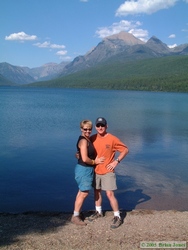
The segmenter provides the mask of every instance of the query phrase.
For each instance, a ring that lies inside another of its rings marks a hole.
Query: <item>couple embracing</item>
[[[79,190],[76,197],[74,208],[74,213],[71,219],[72,223],[83,226],[87,225],[81,218],[80,213],[83,203],[85,199],[88,195],[90,190],[94,187],[95,207],[95,213],[88,218],[90,222],[91,221],[103,217],[102,208],[102,199],[101,190],[105,191],[108,198],[111,206],[114,213],[114,217],[111,226],[112,229],[119,227],[122,223],[122,220],[120,214],[118,202],[113,191],[117,189],[116,180],[116,176],[114,171],[120,162],[128,153],[128,148],[120,139],[113,135],[107,132],[108,125],[106,119],[102,117],[98,117],[96,121],[95,126],[97,133],[91,136],[92,128],[92,122],[89,120],[83,120],[80,124],[81,134],[78,139],[77,144],[78,158],[78,162],[75,168],[75,179],[78,185]],[[116,151],[120,153],[117,158],[115,158]]]

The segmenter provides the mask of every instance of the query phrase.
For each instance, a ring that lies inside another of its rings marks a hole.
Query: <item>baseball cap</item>
[[[106,119],[102,117],[98,117],[96,120],[96,124],[95,122],[96,126],[98,124],[103,124],[105,127],[107,124],[107,123]]]

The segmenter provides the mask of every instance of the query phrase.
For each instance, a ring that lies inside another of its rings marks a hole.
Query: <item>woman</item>
[[[92,185],[94,176],[94,169],[95,165],[103,162],[104,161],[104,157],[97,158],[97,155],[94,147],[90,140],[90,136],[92,131],[92,122],[89,120],[83,120],[80,124],[81,134],[78,139],[77,144],[77,148],[79,155],[78,163],[77,164],[75,168],[75,179],[78,185],[79,190],[76,197],[74,208],[74,213],[71,219],[71,222],[77,225],[85,226],[86,224],[80,217],[80,211],[82,206],[85,199],[88,195],[89,194],[89,190],[92,189]]]

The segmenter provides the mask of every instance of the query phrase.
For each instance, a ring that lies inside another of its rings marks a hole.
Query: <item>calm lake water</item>
[[[79,124],[82,119],[91,119],[94,123],[97,116],[104,116],[108,122],[108,132],[115,134],[129,147],[130,153],[116,168],[118,188],[116,194],[119,201],[120,208],[128,210],[135,209],[153,209],[160,210],[167,209],[188,210],[188,94],[174,93],[162,93],[127,91],[119,91],[76,89],[15,88],[1,87],[0,92],[0,212],[49,211],[72,211],[77,188],[74,178],[74,167],[76,163],[75,153],[76,149],[75,144],[80,133]],[[93,191],[84,204],[83,209],[94,209]],[[110,206],[104,194],[103,209],[110,209]]]

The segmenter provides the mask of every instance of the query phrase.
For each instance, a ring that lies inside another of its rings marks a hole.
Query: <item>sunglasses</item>
[[[100,127],[105,127],[105,125],[103,124],[98,124],[95,126],[99,128]]]
[[[81,128],[85,131],[92,131],[92,129],[85,128]]]

